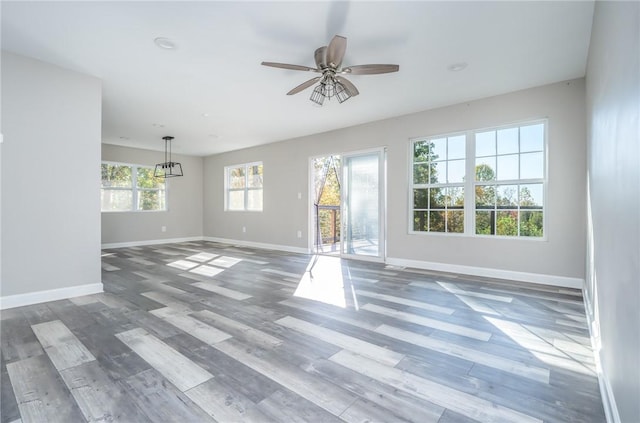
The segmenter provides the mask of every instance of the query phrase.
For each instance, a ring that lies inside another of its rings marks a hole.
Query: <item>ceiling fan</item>
[[[379,74],[395,72],[399,71],[399,65],[391,64],[370,64],[341,67],[346,48],[347,38],[335,35],[328,46],[323,46],[316,49],[314,55],[316,67],[312,67],[272,62],[262,62],[262,65],[279,68],[320,73],[321,75],[306,81],[289,91],[287,95],[296,94],[319,82],[309,99],[319,105],[323,104],[325,98],[336,97],[340,103],[359,94],[358,88],[342,75],[362,75]]]

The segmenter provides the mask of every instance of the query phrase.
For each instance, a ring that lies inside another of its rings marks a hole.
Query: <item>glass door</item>
[[[385,231],[384,222],[385,198],[384,149],[379,150],[348,154],[342,155],[342,170],[343,180],[341,205],[342,209],[341,256],[378,261],[384,261],[385,253]]]

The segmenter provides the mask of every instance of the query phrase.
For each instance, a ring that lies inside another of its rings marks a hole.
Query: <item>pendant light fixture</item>
[[[154,177],[167,178],[172,177],[183,176],[182,167],[180,163],[172,161],[171,142],[175,137],[170,136],[166,136],[162,138],[165,142],[165,152],[164,157],[165,161],[161,163],[155,165]]]

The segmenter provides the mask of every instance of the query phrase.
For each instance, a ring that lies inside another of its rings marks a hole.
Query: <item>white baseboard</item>
[[[576,278],[523,272],[506,270],[440,263],[405,259],[388,257],[386,263],[391,265],[453,273],[510,280],[577,289],[582,289],[584,285],[584,280],[580,278]]]
[[[304,254],[308,254],[310,253],[309,249],[305,248],[281,245],[240,240],[220,238],[216,237],[204,237],[205,241],[217,242],[221,243],[264,249],[296,253]]]
[[[66,299],[81,296],[94,294],[103,292],[103,283],[89,284],[42,291],[0,297],[0,310],[30,305],[45,302]]]
[[[194,237],[175,238],[165,239],[137,241],[115,243],[105,243],[101,245],[101,249],[107,249],[122,248],[140,246],[157,245],[162,244],[175,243],[197,241],[202,241],[204,237],[198,236]]]
[[[603,406],[607,423],[621,423],[621,419],[619,413],[611,385],[602,368],[600,353],[601,345],[600,346],[599,324],[596,320],[593,312],[594,308],[589,297],[586,293],[583,295],[586,312],[592,348],[594,352],[594,357],[595,363]]]

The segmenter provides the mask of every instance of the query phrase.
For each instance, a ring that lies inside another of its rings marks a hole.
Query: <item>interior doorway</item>
[[[313,235],[312,252],[317,254],[340,255],[341,205],[341,155],[330,155],[321,157],[313,158],[311,163],[313,179]]]

